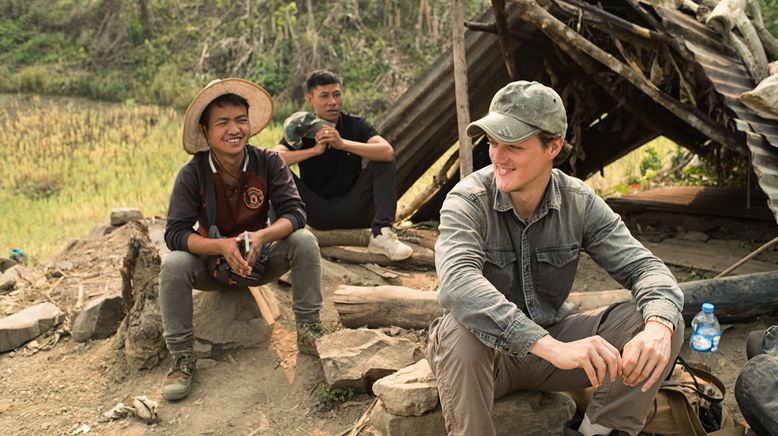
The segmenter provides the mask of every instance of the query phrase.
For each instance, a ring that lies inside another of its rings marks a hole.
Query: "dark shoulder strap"
[[[203,185],[205,196],[206,212],[209,230],[215,223],[216,218],[215,203],[215,190],[213,180],[213,174],[211,170],[209,162],[210,152],[206,152],[202,157],[200,161],[200,174],[201,182]]]

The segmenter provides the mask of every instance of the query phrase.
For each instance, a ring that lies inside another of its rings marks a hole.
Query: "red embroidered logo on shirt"
[[[262,206],[264,200],[264,196],[263,192],[259,189],[254,187],[249,187],[246,191],[244,195],[244,202],[247,207],[251,209],[257,209]]]

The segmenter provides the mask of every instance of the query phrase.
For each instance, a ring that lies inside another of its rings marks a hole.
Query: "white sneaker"
[[[368,247],[368,251],[370,252],[384,255],[391,260],[396,261],[407,259],[412,255],[413,249],[409,246],[399,241],[397,235],[392,231],[390,227],[385,227],[381,229],[381,234],[371,237]]]

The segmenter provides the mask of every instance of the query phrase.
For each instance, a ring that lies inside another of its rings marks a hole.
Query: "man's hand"
[[[318,143],[324,143],[336,149],[340,150],[344,150],[345,144],[339,133],[336,129],[329,127],[324,127],[319,130],[316,134],[315,138]]]
[[[628,386],[635,386],[648,378],[641,391],[646,392],[658,381],[670,360],[671,350],[672,334],[668,328],[657,322],[648,322],[642,332],[637,335],[624,346],[622,361],[622,371],[624,378],[624,384]]]
[[[621,357],[617,349],[600,336],[594,336],[571,342],[561,342],[549,336],[545,336],[535,343],[529,352],[548,361],[557,368],[567,370],[582,368],[585,372],[591,384],[596,388],[604,381],[607,371],[611,382],[615,382],[622,366]]]
[[[327,149],[329,145],[325,142],[316,142],[314,146],[310,148],[315,152],[315,155],[320,155],[324,153]]]
[[[243,257],[238,245],[243,243],[243,233],[241,235],[233,239],[228,238],[214,239],[219,245],[219,251],[228,263],[232,270],[241,275],[248,276],[251,271],[249,264]]]
[[[248,232],[250,243],[250,250],[247,257],[247,264],[251,267],[249,270],[249,275],[252,268],[258,257],[265,242],[260,230],[255,232]],[[240,238],[242,242],[242,234]]]

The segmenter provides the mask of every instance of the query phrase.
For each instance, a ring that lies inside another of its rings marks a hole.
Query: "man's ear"
[[[304,96],[306,101],[308,104],[312,104],[313,97],[312,93],[308,92],[306,92]]]
[[[563,148],[564,142],[564,136],[560,136],[550,143],[547,150],[552,158],[556,158],[559,154]]]
[[[207,138],[207,129],[202,124],[198,124],[198,126],[200,130],[203,135],[203,136]]]

